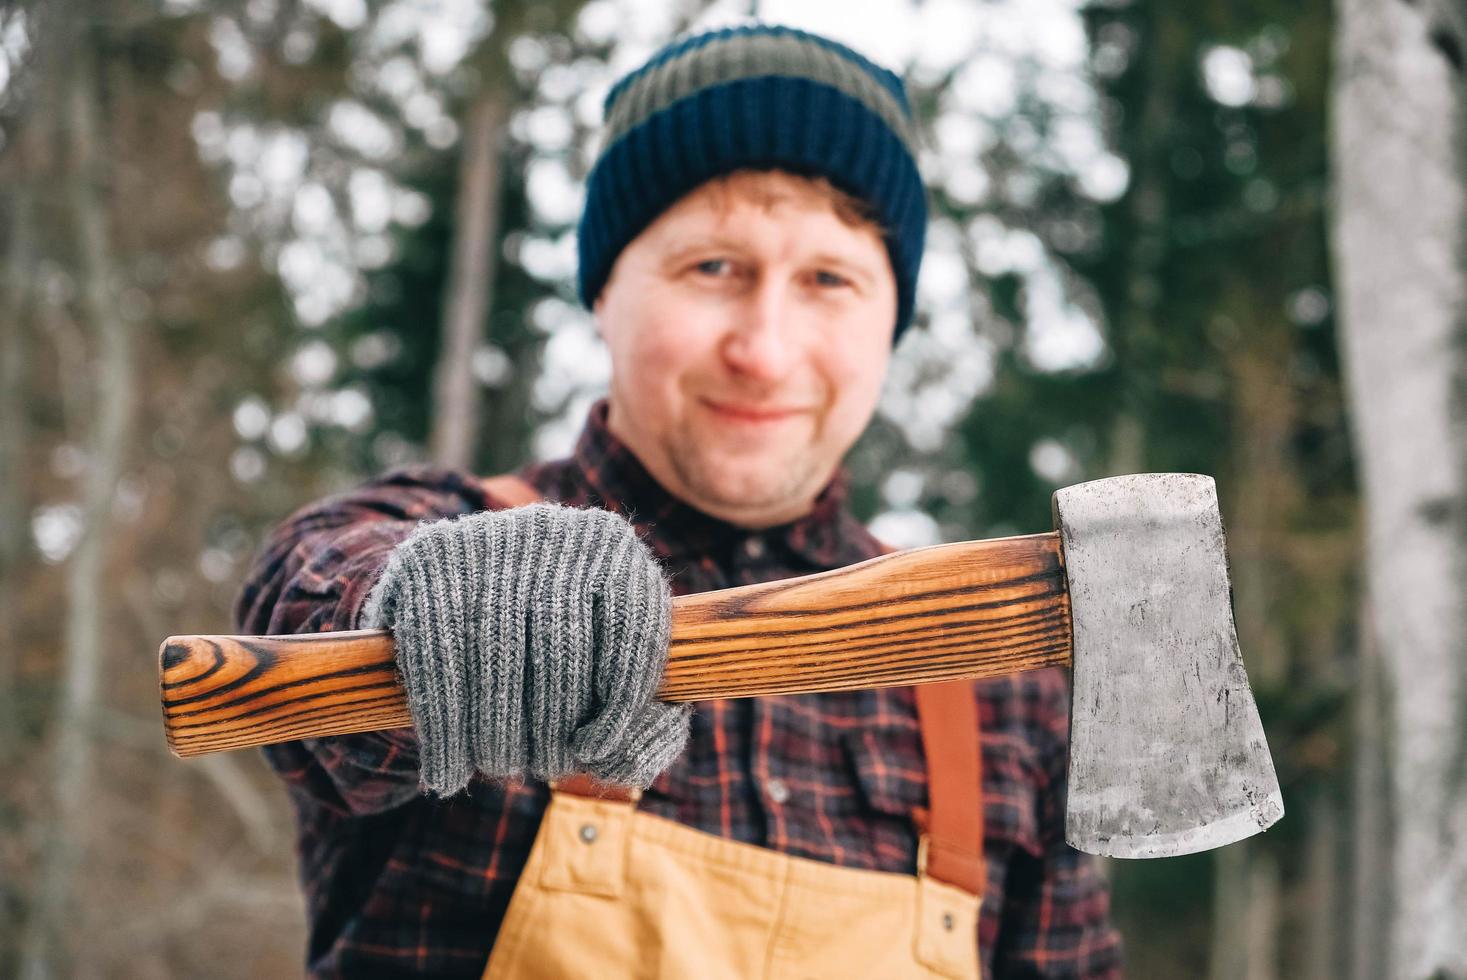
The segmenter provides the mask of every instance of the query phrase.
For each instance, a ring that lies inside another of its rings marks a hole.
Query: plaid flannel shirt
[[[414,732],[401,729],[286,743],[265,749],[269,762],[286,782],[297,818],[300,875],[309,913],[308,967],[315,976],[480,976],[549,798],[544,784],[475,781],[461,795],[439,800],[419,793]],[[912,691],[900,688],[699,702],[686,752],[643,796],[640,808],[705,832],[844,867],[914,874],[916,846],[911,810],[927,803],[924,758]],[[1092,862],[1063,841],[1068,721],[1067,678],[1053,668],[978,682],[988,878],[980,920],[980,959],[985,977],[1119,977],[1120,938],[1109,922],[1109,890]],[[612,509],[629,517],[662,561],[678,595],[844,567],[880,553],[882,547],[848,511],[843,472],[821,494],[810,514],[786,526],[753,533],[711,518],[670,496],[607,429],[605,402],[594,407],[571,458],[527,467],[521,474],[550,500]],[[356,628],[364,600],[393,547],[421,521],[498,507],[472,475],[412,466],[297,511],[270,535],[237,601],[236,625],[242,632],[279,634]]]

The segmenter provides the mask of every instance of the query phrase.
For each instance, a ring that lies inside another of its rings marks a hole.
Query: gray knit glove
[[[532,777],[548,780],[584,771],[605,782],[645,787],[674,761],[686,743],[691,708],[653,699],[665,666],[670,629],[671,594],[655,560],[627,520],[608,511],[541,503],[422,524],[394,549],[363,610],[363,626],[392,628],[398,664],[419,742],[422,787],[442,796],[462,790],[476,772],[493,778]]]

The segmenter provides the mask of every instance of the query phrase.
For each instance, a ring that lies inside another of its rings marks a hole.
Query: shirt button
[[[786,784],[783,780],[776,778],[771,778],[766,785],[766,790],[769,797],[775,804],[782,805],[787,802],[790,796],[790,792]]]
[[[744,550],[747,557],[754,560],[758,560],[764,556],[766,549],[765,543],[763,539],[759,537],[749,537],[744,544]]]
[[[593,843],[597,838],[598,834],[596,826],[592,824],[584,824],[579,829],[579,836],[582,841],[587,844]]]

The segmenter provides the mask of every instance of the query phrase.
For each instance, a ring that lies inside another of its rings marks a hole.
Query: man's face
[[[873,225],[851,226],[837,216],[829,199],[808,181],[782,174],[736,175],[721,194],[707,184],[679,200],[622,251],[594,308],[613,361],[608,425],[666,489],[703,511],[745,527],[768,527],[804,515],[873,414],[889,359],[896,312],[896,284],[882,240]],[[752,177],[776,195],[741,193],[744,178]]]

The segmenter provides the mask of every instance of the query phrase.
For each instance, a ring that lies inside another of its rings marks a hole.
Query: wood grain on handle
[[[1069,662],[1071,651],[1070,609],[1056,533],[934,546],[891,554],[831,572],[675,598],[668,664],[657,696],[671,701],[883,687],[1008,673]],[[170,748],[181,757],[305,738],[407,726],[411,719],[396,673],[390,633],[374,630],[266,637],[178,636],[167,639],[160,650],[160,683],[165,730]]]

